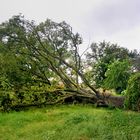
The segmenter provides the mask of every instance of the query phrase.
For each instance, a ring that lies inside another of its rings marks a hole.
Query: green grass
[[[31,109],[27,111],[16,112],[6,113],[0,113],[0,140],[140,140],[140,114],[135,112],[116,110],[112,110],[95,108],[89,105],[85,106],[79,105],[70,105],[68,106],[58,106],[48,107],[40,109]]]

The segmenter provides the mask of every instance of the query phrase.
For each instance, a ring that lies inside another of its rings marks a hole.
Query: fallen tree
[[[79,92],[72,90],[56,89],[52,91],[47,91],[43,92],[39,91],[32,91],[31,93],[31,90],[27,91],[23,91],[17,95],[17,94],[14,93],[8,94],[2,98],[0,106],[0,110],[5,111],[15,110],[17,111],[31,107],[35,106],[38,107],[43,107],[49,105],[71,104],[94,104],[94,106],[99,107],[123,108],[124,101],[124,97],[118,96],[112,96],[111,94],[105,93],[105,92],[100,95],[100,99],[98,98],[94,95],[89,92],[86,92],[89,94],[81,94],[81,92]]]
[[[79,52],[78,53],[79,46],[83,41],[78,33],[74,34],[71,27],[67,23],[63,22],[59,23],[56,23],[50,20],[47,20],[43,23],[37,25],[32,21],[25,20],[23,16],[19,15],[18,16],[14,16],[7,22],[0,24],[0,41],[3,48],[10,52],[16,61],[18,68],[18,73],[29,73],[23,76],[29,77],[27,76],[30,75],[30,80],[26,80],[22,78],[20,80],[16,81],[19,77],[15,78],[11,77],[12,74],[17,72],[17,69],[11,73],[9,81],[11,87],[15,89],[15,94],[20,94],[20,90],[25,84],[28,86],[33,84],[33,81],[38,81],[45,84],[52,85],[54,81],[61,81],[64,85],[64,90],[59,90],[53,91],[52,94],[57,94],[54,96],[59,96],[59,99],[53,100],[49,102],[46,100],[43,102],[37,103],[33,103],[25,105],[22,102],[17,105],[13,106],[13,108],[22,106],[28,106],[46,104],[66,103],[71,100],[72,102],[76,101],[77,102],[96,103],[99,105],[101,104],[107,107],[109,103],[107,100],[107,96],[104,96],[89,83],[86,77],[83,72],[84,68]],[[82,80],[79,84],[79,77]],[[9,69],[8,69],[6,74],[9,73]]]

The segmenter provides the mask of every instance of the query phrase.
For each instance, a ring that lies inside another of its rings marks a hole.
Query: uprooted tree
[[[1,88],[11,89],[20,99],[21,103],[23,98],[22,94],[23,94],[20,90],[26,87],[26,90],[30,88],[31,86],[36,84],[41,85],[48,85],[50,86],[54,84],[54,81],[61,81],[65,87],[62,89],[57,89],[51,93],[45,93],[45,99],[51,94],[60,97],[55,100],[43,101],[47,104],[52,104],[65,101],[69,98],[76,98],[82,100],[82,102],[85,98],[87,102],[95,103],[101,100],[104,104],[108,103],[103,101],[108,97],[102,96],[87,79],[84,73],[84,69],[83,62],[79,54],[78,49],[79,45],[82,43],[82,39],[78,33],[73,33],[72,28],[65,22],[57,23],[52,21],[48,19],[37,26],[34,21],[30,21],[26,20],[23,16],[19,15],[17,16],[13,16],[9,21],[5,22],[0,25],[0,50],[1,48],[0,57],[1,61],[0,84]],[[34,101],[37,100],[37,94],[34,98]]]

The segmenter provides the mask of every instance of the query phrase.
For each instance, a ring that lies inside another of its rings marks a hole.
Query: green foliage
[[[104,42],[96,43],[91,44],[91,52],[86,55],[90,66],[92,66],[92,72],[91,70],[92,75],[91,77],[93,82],[95,82],[97,87],[102,87],[104,84],[104,79],[106,78],[105,74],[108,68],[108,64],[109,65],[115,61],[118,60],[118,61],[122,61],[128,59],[136,58],[138,55],[139,54],[135,51],[129,51],[128,49],[121,47],[120,46],[116,44],[112,44],[108,42],[102,41]]]
[[[52,21],[48,19],[44,22],[37,25],[35,22],[27,20],[21,15],[11,17],[7,22],[0,24],[0,45],[2,45],[5,51],[5,54],[11,53],[11,55],[16,61],[15,65],[11,64],[10,67],[14,67],[13,71],[7,76],[10,82],[15,83],[15,87],[18,87],[18,83],[26,84],[40,82],[45,83],[51,85],[51,80],[61,80],[65,84],[70,87],[76,80],[75,76],[79,70],[80,60],[78,52],[78,45],[82,43],[82,39],[78,33],[73,33],[70,25],[65,22],[57,23]],[[69,75],[73,70],[76,71],[74,76],[70,77]],[[23,77],[28,78],[32,81],[26,81]],[[68,62],[64,61],[68,59]],[[76,63],[75,61],[76,58]]]
[[[103,82],[105,78],[105,72],[107,71],[108,65],[109,64],[102,62],[104,61],[100,61],[96,64],[95,64],[94,68],[96,68],[92,71],[94,71],[93,76],[94,81],[95,80],[97,88],[98,87],[102,87],[103,86]],[[95,73],[96,70],[96,75]]]
[[[16,93],[17,92],[18,92],[20,88],[24,85],[24,86],[31,82],[31,76],[29,72],[27,72],[23,71],[23,67],[22,62],[23,62],[22,57],[21,59],[18,55],[18,58],[17,58],[15,53],[9,49],[3,44],[3,46],[0,46],[0,69],[1,67],[0,76],[0,87],[4,90],[14,89]]]
[[[130,65],[128,61],[129,60],[124,60],[126,61],[116,61],[112,63],[109,65],[107,70],[105,74],[106,77],[104,81],[104,86],[105,88],[114,89],[116,90],[116,92],[120,93],[124,90],[126,89],[127,84],[129,77],[131,74],[130,69]]]
[[[47,108],[39,109],[33,109],[26,111],[16,112],[4,113],[0,113],[0,139],[3,140],[37,140],[35,139],[42,140],[93,140],[91,139],[100,140],[139,140],[140,138],[139,131],[140,133],[140,116],[138,113],[118,110],[97,109],[90,105],[86,106],[73,105],[71,106],[47,106]]]
[[[140,73],[135,73],[137,74],[132,75],[129,80],[128,83],[128,85],[126,91],[125,108],[126,107],[127,109],[138,110],[139,112],[140,108]]]
[[[12,94],[6,93],[1,95],[0,96],[0,110],[4,111],[5,112],[9,112],[11,110],[12,102],[10,95]],[[1,93],[0,92],[0,94],[1,94]]]
[[[59,86],[57,91],[56,86],[41,85],[43,86],[32,86],[28,89],[27,87],[22,88],[19,92],[17,92],[10,90],[4,91],[6,90],[0,91],[0,110],[6,112],[8,112],[12,110],[18,110],[18,111],[23,109],[24,108],[32,106],[37,106],[37,107],[41,106],[45,106],[45,105],[50,103],[55,102],[61,98],[65,97],[64,96],[63,93],[59,92],[60,88]],[[62,90],[63,90],[62,86],[61,89]]]

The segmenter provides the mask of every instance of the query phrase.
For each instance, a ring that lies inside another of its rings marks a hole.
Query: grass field
[[[6,113],[0,113],[0,140],[140,140],[140,114],[135,112],[130,112],[118,110],[111,110],[107,109],[95,108],[89,105],[85,106],[79,105],[70,105],[68,106],[56,106],[37,109],[31,109],[26,111]]]

